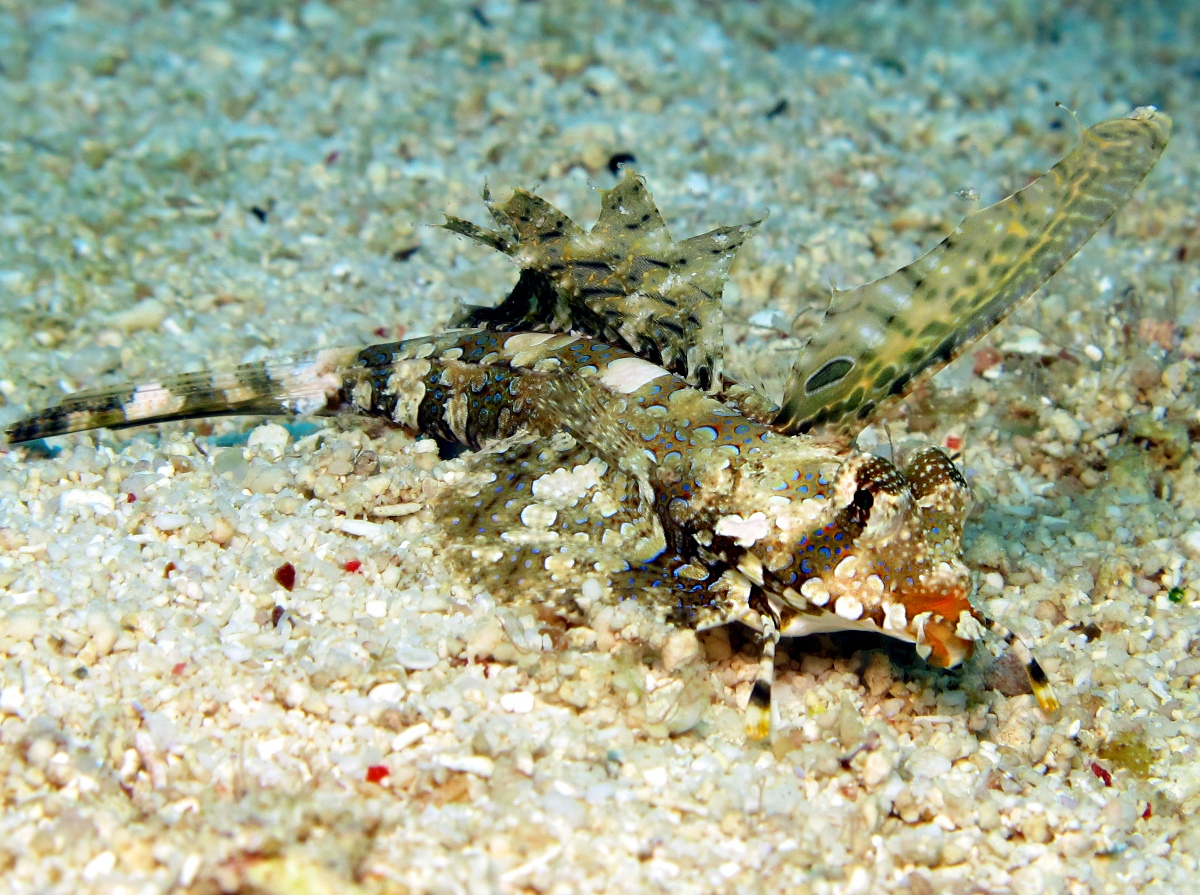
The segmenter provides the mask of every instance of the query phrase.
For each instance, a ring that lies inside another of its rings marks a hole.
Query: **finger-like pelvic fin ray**
[[[902,397],[921,379],[933,375],[1043,284],[1074,255],[1127,200],[1164,151],[1171,129],[1171,119],[1151,108],[1138,109],[1129,117],[1102,122],[1085,131],[1077,146],[1051,170],[1009,198],[967,217],[951,235],[918,261],[882,279],[834,296],[823,322],[792,368],[775,427],[793,435],[822,427],[837,434],[852,435],[869,421],[884,403]]]

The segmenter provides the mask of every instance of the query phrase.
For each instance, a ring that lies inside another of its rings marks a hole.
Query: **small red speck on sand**
[[[993,347],[987,346],[974,353],[974,357],[973,371],[975,375],[982,376],[985,372],[999,364],[1003,358],[999,351]]]
[[[187,663],[185,662],[180,662],[173,665],[171,673],[176,676],[182,674],[186,667]]]
[[[296,573],[295,568],[289,561],[277,568],[274,573],[274,577],[277,583],[286,590],[291,592],[295,584]]]
[[[326,167],[331,166],[337,162],[340,157],[340,151],[335,150],[328,153],[324,158],[324,164]]]
[[[952,453],[957,453],[963,448],[963,439],[958,436],[952,435],[946,437],[944,443],[946,450]]]
[[[370,783],[379,783],[390,775],[390,769],[384,765],[372,765],[367,767],[366,776],[366,781]]]
[[[357,560],[349,560],[344,565],[344,570],[351,573],[358,572],[362,566],[361,561]]]
[[[1097,763],[1092,761],[1091,765],[1091,769],[1094,775],[1102,781],[1106,787],[1110,787],[1112,784],[1112,777],[1111,773]]]
[[[394,327],[396,340],[402,340],[407,332],[406,327],[402,325],[397,325]],[[387,327],[381,327],[374,328],[373,334],[381,338],[387,338],[389,334]]]
[[[1152,808],[1150,803],[1148,803],[1140,817],[1144,820],[1149,820],[1152,815]]]
[[[126,499],[127,503],[132,503],[136,501],[136,495],[131,492],[127,494],[127,498]]]

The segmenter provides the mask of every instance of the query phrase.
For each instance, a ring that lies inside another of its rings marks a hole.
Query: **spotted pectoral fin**
[[[629,171],[613,190],[601,191],[601,217],[587,234],[556,208],[530,193],[518,190],[505,205],[487,204],[502,229],[492,231],[448,215],[444,227],[513,256],[523,274],[509,296],[496,308],[472,308],[457,323],[496,330],[573,331],[626,347],[707,389],[721,378],[723,340],[720,296],[735,254],[758,222],[723,228],[674,244],[641,178]]]
[[[565,433],[548,438],[521,434],[459,461],[454,483],[435,498],[431,507],[435,521],[451,535],[445,554],[451,566],[478,585],[511,600],[544,606],[565,617],[585,618],[589,607],[631,599],[662,621],[702,629],[738,620],[747,613],[748,587],[739,586],[736,574],[720,576],[696,562],[656,547],[663,535],[656,515],[645,507],[637,479],[611,467]],[[648,544],[656,555],[644,557]]]
[[[244,364],[238,366],[179,375],[140,384],[128,383],[70,394],[54,406],[16,421],[5,432],[8,442],[14,444],[62,434],[99,428],[119,428],[170,421],[226,415],[287,415],[332,413],[340,408],[347,374],[358,353],[356,349],[329,349],[288,360]]]
[[[792,368],[775,427],[792,435],[822,427],[841,434],[852,434],[865,425],[885,402],[903,396],[920,380],[931,376],[992,327],[1064,265],[1128,199],[1164,151],[1171,129],[1170,118],[1151,109],[1138,109],[1129,117],[1102,122],[1085,131],[1077,146],[1051,170],[1009,198],[967,217],[949,237],[918,261],[883,279],[834,296],[823,322]]]
[[[662,538],[657,516],[645,513],[637,480],[613,468],[566,433],[547,438],[521,434],[457,461],[463,469],[433,503],[434,517],[453,539],[447,547],[452,564],[491,591],[525,595],[563,609],[570,608],[588,577],[606,586],[630,568],[629,558]]]

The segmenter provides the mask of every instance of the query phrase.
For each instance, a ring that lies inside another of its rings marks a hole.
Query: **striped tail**
[[[237,367],[190,373],[141,384],[126,384],[75,393],[64,398],[59,404],[16,421],[5,432],[8,443],[15,444],[62,434],[105,427],[113,429],[178,420],[228,415],[327,415],[338,411],[349,399],[348,391],[357,379],[360,349],[328,349],[291,359],[244,364]]]

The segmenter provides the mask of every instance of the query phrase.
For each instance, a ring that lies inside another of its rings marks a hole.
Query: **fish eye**
[[[860,488],[855,491],[852,501],[852,503],[862,511],[869,513],[874,503],[874,496],[868,489]]]
[[[904,477],[889,460],[870,455],[862,455],[846,462],[839,471],[835,498],[842,509],[843,519],[868,539],[892,536],[903,522],[911,500]]]

